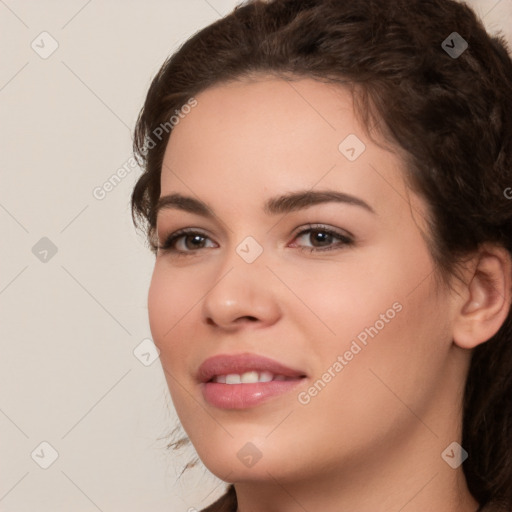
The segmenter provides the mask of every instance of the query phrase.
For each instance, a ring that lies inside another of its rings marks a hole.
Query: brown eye
[[[337,249],[353,243],[353,240],[347,236],[324,226],[321,225],[317,226],[310,226],[306,229],[300,231],[296,238],[296,239],[301,237],[307,235],[306,239],[308,239],[313,242],[313,247],[302,247],[302,250],[307,250],[310,252],[318,252]],[[332,245],[333,239],[337,239],[341,242],[333,246]],[[321,244],[319,246],[314,244]]]
[[[209,238],[201,232],[188,229],[183,229],[169,235],[163,244],[158,247],[159,250],[163,252],[171,252],[180,255],[186,255],[189,253],[197,252],[195,250],[204,248],[204,241]],[[181,240],[183,239],[185,248],[178,249],[176,248],[177,242]]]

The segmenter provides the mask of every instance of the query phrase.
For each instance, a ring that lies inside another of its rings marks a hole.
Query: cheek
[[[148,292],[148,313],[150,328],[153,338],[154,343],[162,350],[162,344],[166,329],[169,329],[172,325],[166,313],[172,311],[172,299],[170,295],[171,290],[168,289],[163,281],[161,273],[158,270],[158,266],[155,266]]]
[[[180,384],[183,380],[183,372],[187,370],[184,365],[185,357],[184,351],[191,348],[189,343],[179,343],[179,339],[188,339],[182,335],[187,328],[187,314],[192,315],[191,309],[198,299],[190,296],[189,287],[185,287],[175,278],[180,276],[165,269],[163,265],[157,263],[154,269],[148,293],[148,314],[150,328],[153,340],[160,352],[160,361],[172,400],[180,417],[184,417],[191,407],[184,400],[189,394],[183,392],[183,388]]]
[[[384,320],[392,321],[399,314],[396,309],[400,309],[408,289],[406,282],[407,276],[403,266],[382,257],[382,248],[374,259],[370,250],[365,256],[364,261],[355,254],[340,261],[314,269],[310,272],[302,272],[302,277],[296,274],[294,292],[300,301],[294,300],[289,301],[293,308],[293,317],[305,327],[310,334],[314,332],[320,336],[321,345],[330,351],[344,349],[346,345],[350,345],[350,340],[376,323],[379,330],[388,323],[382,324],[381,315],[385,316]],[[309,347],[315,350],[320,347],[315,343]],[[304,275],[315,276],[305,280]]]
[[[398,389],[405,387],[411,392],[426,379],[432,378],[433,370],[438,367],[443,356],[442,346],[447,347],[443,300],[434,296],[432,268],[428,255],[424,252],[412,258],[408,252],[380,246],[377,253],[367,251],[364,262],[348,257],[337,270],[334,266],[315,273],[316,281],[303,281],[297,293],[307,304],[309,310],[296,318],[302,325],[302,329],[313,341],[306,349],[315,356],[315,378],[329,380],[328,370],[337,375],[327,386],[331,391],[321,393],[324,397],[316,402],[337,400],[336,393],[341,393],[357,410],[357,402],[364,403],[373,395],[381,399],[389,392],[377,376]],[[343,358],[342,366],[334,367],[339,355]]]
[[[172,346],[171,342],[187,319],[187,315],[197,300],[192,292],[193,286],[182,286],[179,273],[170,272],[157,262],[154,269],[148,293],[148,314],[150,327],[154,342],[164,356]]]
[[[377,285],[374,292],[370,289],[355,300],[347,300],[345,293],[326,313],[325,320],[336,335],[327,334],[324,341],[314,348],[319,362],[314,377],[321,380],[311,392],[310,416],[331,417],[334,423],[338,423],[338,417],[359,417],[352,435],[370,436],[378,429],[391,430],[393,424],[415,421],[415,418],[403,404],[410,404],[418,414],[424,412],[442,374],[444,360],[450,344],[449,331],[445,315],[445,303],[435,297],[431,277],[412,293],[413,286],[398,290],[385,291],[385,287]],[[381,418],[383,423],[376,427],[374,418]],[[336,316],[336,307],[345,307]]]
[[[190,377],[190,356],[200,354],[203,347],[199,340],[205,336],[196,335],[199,322],[198,314],[201,308],[201,299],[209,288],[205,283],[205,277],[198,272],[172,268],[163,260],[155,265],[148,293],[148,314],[150,328],[153,340],[160,352],[160,360],[173,401],[179,401],[181,393],[188,398],[188,392],[184,392],[183,383]]]

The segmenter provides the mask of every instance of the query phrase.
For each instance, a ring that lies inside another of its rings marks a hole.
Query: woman
[[[205,467],[229,485],[226,494],[205,510],[238,512],[353,511],[477,512],[512,509],[512,199],[512,63],[503,37],[490,37],[469,6],[450,0],[278,0],[247,2],[189,39],[162,67],[153,80],[135,130],[134,150],[144,170],[131,196],[135,225],[142,221],[156,259],[148,300],[150,326],[178,417]]]

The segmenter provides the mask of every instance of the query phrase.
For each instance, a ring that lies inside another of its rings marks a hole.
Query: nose
[[[277,286],[276,278],[260,257],[256,262],[246,263],[235,253],[233,257],[226,260],[213,285],[204,297],[202,307],[203,321],[208,325],[230,331],[238,330],[243,326],[251,326],[258,327],[271,325],[277,321],[280,315],[279,302],[273,290]]]

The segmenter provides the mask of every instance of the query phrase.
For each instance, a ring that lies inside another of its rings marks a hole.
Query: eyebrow
[[[362,199],[346,193],[330,190],[314,191],[306,190],[287,193],[267,200],[263,209],[264,213],[268,215],[278,215],[307,208],[319,204],[333,202],[346,204],[360,207],[375,215],[377,215],[374,209]],[[182,195],[178,193],[174,193],[160,197],[154,210],[154,219],[161,210],[176,209],[203,216],[212,220],[215,216],[211,208],[205,203],[195,198]]]

